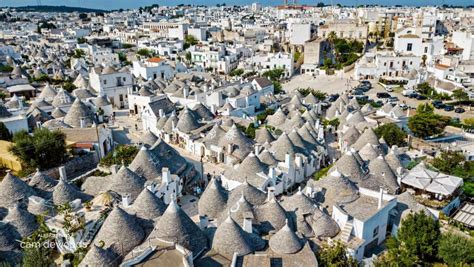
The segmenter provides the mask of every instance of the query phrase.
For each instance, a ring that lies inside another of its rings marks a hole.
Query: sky
[[[107,10],[124,8],[122,9],[135,8],[146,5],[157,4],[167,6],[182,4],[213,5],[225,3],[228,5],[246,5],[257,1],[263,5],[280,5],[284,0],[199,0],[163,0],[159,1],[155,0],[40,0],[42,5],[62,5],[79,7],[94,8]],[[376,4],[406,5],[415,6],[438,5],[446,4],[455,5],[468,5],[473,4],[473,0],[390,0],[332,0],[333,4],[339,3],[345,5]],[[0,6],[15,6],[36,5],[39,0],[0,0]],[[322,1],[320,0],[298,0],[298,3],[305,4],[315,4]],[[323,0],[324,3],[331,4],[331,0]]]

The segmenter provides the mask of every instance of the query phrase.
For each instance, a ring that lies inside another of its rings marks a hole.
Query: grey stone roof
[[[215,233],[212,244],[212,248],[219,253],[228,258],[231,259],[236,252],[239,255],[246,255],[253,252],[264,248],[265,242],[257,236],[246,232],[229,216],[224,222],[219,225]]]
[[[80,267],[101,266],[118,266],[119,261],[115,261],[117,257],[110,249],[106,249],[96,246],[98,245],[92,244],[89,250],[79,265]]]
[[[180,116],[178,122],[176,126],[178,130],[184,133],[189,133],[194,130],[200,127],[200,125],[197,119],[193,113],[187,108],[185,108],[183,113]]]
[[[144,134],[140,136],[140,140],[142,143],[147,145],[151,147],[153,145],[158,141],[158,137],[152,132],[148,130],[144,133]]]
[[[36,221],[36,217],[32,214],[26,210],[22,208],[17,204],[8,209],[8,213],[4,220],[6,222],[10,223],[20,235],[23,238],[28,236],[32,234],[39,226]]]
[[[47,101],[52,101],[58,92],[50,86],[48,82],[42,89],[41,92],[37,98],[44,99]]]
[[[162,128],[163,131],[167,133],[171,133],[174,129],[173,127],[177,127],[176,126],[178,122],[178,117],[177,119],[176,115],[172,114],[167,120]]]
[[[370,161],[368,166],[370,171],[370,174],[373,175],[380,185],[389,191],[390,194],[394,194],[398,191],[399,187],[397,181],[397,177],[392,170],[381,154],[380,156]],[[368,188],[377,190],[379,188]]]
[[[52,105],[55,107],[59,107],[69,105],[73,103],[76,98],[64,89],[60,89],[57,94],[54,98],[52,102]]]
[[[363,160],[368,161],[372,160],[378,157],[379,154],[383,152],[378,148],[374,148],[370,143],[367,143],[359,152],[359,154]]]
[[[21,238],[19,234],[14,228],[11,224],[0,221],[0,251],[11,251],[15,249],[19,248],[19,243],[15,240],[20,240]]]
[[[218,145],[219,141],[220,140],[225,136],[226,132],[218,123],[215,123],[212,129],[205,135],[204,140],[204,144],[208,147],[210,147],[212,145]]]
[[[318,193],[317,197],[317,201],[321,203],[322,206],[330,212],[331,212],[334,204],[340,204],[349,203],[354,201],[359,198],[359,193],[357,187],[346,177],[336,170],[333,170],[328,176],[323,178],[318,181],[313,182],[316,186],[323,189],[323,191]]]
[[[238,159],[243,160],[253,149],[254,141],[246,136],[237,128],[235,123],[219,141],[219,146],[227,148],[228,144],[232,144],[233,150],[231,154],[238,158]]]
[[[103,95],[101,96],[97,96],[93,101],[95,106],[98,107],[102,107],[106,106],[111,105],[111,104],[108,98],[106,97],[108,96]]]
[[[353,144],[358,140],[361,135],[360,133],[354,125],[350,126],[342,136],[342,140],[349,146]]]
[[[150,96],[155,95],[152,92],[145,87],[143,86],[142,85],[138,92],[139,95],[142,96]]]
[[[0,118],[6,118],[11,116],[13,115],[9,112],[4,104],[0,104]]]
[[[259,153],[258,157],[262,163],[263,163],[269,166],[273,166],[277,165],[278,162],[270,152],[266,149],[265,149],[260,153]]]
[[[284,199],[282,203],[283,207],[289,212],[301,215],[312,214],[314,210],[316,207],[316,203],[311,199],[304,194],[299,189],[296,193],[289,197],[284,197]]]
[[[148,104],[155,115],[157,117],[159,117],[159,110],[162,109],[164,113],[164,114],[168,114],[174,111],[175,111],[175,105],[174,103],[170,101],[168,97],[164,97],[164,98],[159,99],[149,103],[150,104]]]
[[[297,151],[297,149],[291,141],[286,133],[282,133],[278,139],[272,143],[270,148],[269,150],[278,161],[284,161],[285,159],[285,155],[287,154],[294,155]]]
[[[157,220],[159,216],[163,214],[166,209],[166,204],[158,197],[149,190],[147,188],[143,188],[142,192],[139,194],[131,206],[126,211],[131,211],[130,213],[134,213],[137,217],[148,220]]]
[[[304,98],[303,102],[308,105],[311,104],[315,104],[319,103],[319,99],[318,99],[311,93],[309,94]]]
[[[146,180],[134,172],[130,169],[126,167],[122,167],[116,174],[113,174],[108,177],[108,190],[111,190],[121,195],[130,194],[132,200],[136,199],[136,197],[142,192]]]
[[[287,221],[284,226],[275,234],[270,238],[269,243],[271,250],[279,254],[292,254],[296,253],[303,248],[303,242],[299,239],[295,232],[290,228]]]
[[[274,114],[267,117],[267,123],[270,125],[277,127],[283,124],[287,119],[287,117],[281,109],[278,109]]]
[[[184,157],[179,154],[176,150],[161,139],[159,139],[149,150],[152,154],[157,159],[154,163],[158,165],[158,169],[160,170],[164,167],[168,167],[171,173],[179,175],[183,173],[188,167],[188,163]]]
[[[92,196],[85,194],[79,190],[76,186],[65,181],[61,179],[60,179],[58,183],[54,188],[52,196],[54,205],[60,205],[68,203],[76,199],[80,199],[83,201],[90,200]]]
[[[145,232],[139,225],[136,218],[117,206],[116,206],[107,217],[95,238],[94,243],[98,243],[100,240],[104,241],[106,248],[113,246],[117,248],[116,251],[120,256],[124,256],[142,242],[145,237]]]
[[[96,97],[96,95],[92,93],[89,89],[85,88],[80,88],[73,90],[72,94],[76,97],[82,100],[84,100],[90,98]]]
[[[396,174],[399,169],[403,167],[400,160],[393,150],[390,150],[388,154],[385,157],[386,162],[387,162],[395,174]]]
[[[139,175],[142,176],[148,180],[153,180],[161,176],[161,168],[159,168],[160,162],[159,158],[154,155],[146,146],[142,146],[141,148],[129,166],[129,169]]]
[[[57,107],[56,107],[52,112],[51,114],[53,118],[58,119],[58,118],[62,118],[66,115],[66,111],[65,113],[61,108]]]
[[[255,141],[258,143],[263,144],[267,142],[270,143],[274,141],[275,139],[275,138],[266,127],[262,127],[256,130]]]
[[[341,158],[339,158],[331,169],[331,170],[335,170],[336,169],[344,175],[353,181],[360,181],[367,175],[367,171],[360,163],[356,158],[354,155],[355,152],[348,151],[342,155]]]
[[[201,103],[197,103],[193,108],[194,113],[197,115],[198,115],[199,119],[206,120],[211,120],[214,118],[214,114],[205,106]]]
[[[358,139],[352,146],[353,147],[358,151],[362,149],[367,143],[369,143],[377,147],[380,147],[380,143],[378,138],[374,132],[372,128],[367,128]]]
[[[150,238],[157,238],[169,242],[176,243],[188,249],[197,255],[198,253],[207,248],[207,239],[205,235],[184,211],[177,205],[175,201],[172,201],[162,216],[158,220],[153,231],[150,235]]]
[[[232,205],[238,201],[241,197],[243,195],[247,201],[253,205],[260,205],[264,203],[267,197],[265,193],[261,191],[247,182],[246,181],[231,191],[228,204]]]
[[[91,110],[78,98],[76,98],[76,99],[68,111],[65,117],[64,118],[64,122],[69,125],[73,127],[79,128],[81,125],[81,119],[85,120],[84,121],[84,125],[85,127],[89,127],[92,123],[92,119],[91,119],[93,114]]]
[[[226,209],[228,197],[228,193],[222,186],[220,182],[214,178],[212,178],[208,185],[201,196],[198,202],[198,208],[199,214],[203,216],[205,215],[209,217],[214,219],[218,218],[220,213]]]
[[[325,212],[318,209],[315,209],[313,214],[310,219],[311,219],[311,223],[314,235],[318,238],[326,238],[331,237],[331,238],[335,236],[339,233],[340,229],[337,223],[327,214]]]
[[[52,191],[55,186],[57,185],[58,181],[52,177],[43,172],[38,169],[29,182],[29,185],[35,188],[46,191]]]
[[[263,163],[251,152],[242,162],[236,169],[230,168],[225,171],[224,176],[229,179],[240,182],[248,181],[252,185],[258,188],[260,188],[266,179],[259,176],[258,173],[262,173],[267,174],[268,172],[268,166]]]
[[[12,206],[16,204],[21,200],[25,200],[29,197],[35,194],[34,190],[26,183],[24,181],[8,172],[3,179],[0,184],[0,207],[8,207]]]
[[[225,220],[226,220],[229,215],[229,213],[232,218],[232,219],[241,225],[243,225],[244,219],[244,218],[249,215],[253,216],[252,223],[256,223],[254,211],[254,206],[249,202],[247,200],[244,195],[241,195],[240,197],[235,203],[231,204],[231,201],[228,201],[228,205],[226,210],[225,211],[227,212],[222,212],[219,217],[218,222],[221,223]]]
[[[276,197],[272,197],[269,201],[266,202],[262,205],[255,208],[255,212],[256,218],[259,224],[259,228],[261,232],[267,233],[271,231],[277,231],[282,228],[285,224],[287,219],[287,215],[285,210],[275,198]]]
[[[168,119],[168,117],[164,116],[157,119],[157,121],[156,128],[160,130],[163,129],[163,128],[165,125]]]

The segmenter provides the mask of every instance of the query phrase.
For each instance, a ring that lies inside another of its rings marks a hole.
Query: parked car
[[[444,109],[446,105],[443,103],[437,103],[432,105],[437,109]]]
[[[367,80],[364,80],[359,83],[364,86],[369,88],[370,90],[372,87],[372,86],[371,82]]]
[[[388,98],[392,96],[388,93],[384,92],[380,92],[376,94],[377,98]]]
[[[330,102],[334,102],[339,96],[339,94],[333,94],[329,95],[326,99],[326,101]]]
[[[417,98],[418,96],[419,95],[415,92],[411,93],[407,95],[409,98]]]
[[[426,96],[419,94],[417,94],[416,99],[419,100],[425,100],[428,98]]]
[[[388,102],[393,103],[398,102],[399,101],[398,97],[394,96],[392,96],[388,98]]]
[[[399,104],[399,107],[403,110],[407,110],[408,108],[408,106],[407,105],[402,103],[403,104]]]
[[[416,94],[415,90],[411,89],[406,89],[402,91],[402,95],[410,97],[410,95],[415,94]]]
[[[454,113],[464,113],[465,111],[465,109],[461,107],[457,107],[454,111],[456,112]]]
[[[454,110],[454,106],[450,105],[445,105],[444,110],[447,111],[453,111]]]
[[[358,89],[354,89],[352,92],[352,95],[364,95],[365,92],[362,90]]]

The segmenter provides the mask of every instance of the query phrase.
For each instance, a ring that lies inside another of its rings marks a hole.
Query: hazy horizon
[[[228,5],[247,5],[256,2],[266,6],[280,5],[284,1],[266,0],[257,1],[255,0],[174,0],[159,1],[153,0],[115,0],[112,5],[111,1],[92,0],[41,0],[41,5],[48,5],[57,6],[62,5],[76,7],[91,8],[108,10],[124,8],[123,9],[137,8],[141,6],[156,4],[163,6],[172,6],[182,4],[208,5],[210,6],[225,3]],[[421,1],[399,0],[394,0],[389,2],[390,5],[421,6],[431,6],[447,4],[452,5],[466,6],[472,4],[472,0],[454,0],[450,1],[442,0],[427,0]],[[350,6],[363,4],[372,5],[376,4],[383,5],[387,5],[388,4],[386,0],[368,0],[364,1],[360,0],[334,0],[330,1],[312,0],[299,0],[298,3],[303,4],[310,4],[315,5],[319,2],[323,2],[327,4],[337,4],[337,3]],[[0,2],[0,6],[5,6],[14,7],[30,5],[37,5],[38,1],[36,0],[4,0]]]

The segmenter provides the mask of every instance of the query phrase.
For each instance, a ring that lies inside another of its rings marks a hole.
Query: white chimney
[[[260,150],[260,146],[257,144],[255,144],[254,149],[255,149],[254,154],[257,156],[259,154]]]
[[[164,113],[163,109],[159,109],[158,113],[159,111],[159,116],[160,118],[164,117]]]
[[[243,230],[249,233],[252,233],[253,232],[252,223],[252,218],[251,216],[247,216],[243,215],[245,216],[243,220]]]
[[[290,169],[291,159],[291,158],[290,154],[286,153],[288,154],[285,154],[285,166],[289,169]]]
[[[379,210],[382,206],[383,200],[383,195],[384,193],[382,188],[380,188],[378,202],[378,208]]]
[[[199,216],[199,226],[201,230],[205,230],[203,229],[207,228],[209,221],[208,222],[208,218],[205,214],[204,216]]]
[[[227,151],[228,149],[227,153],[229,153],[229,154],[233,152],[233,144],[228,144],[227,147]]]
[[[122,197],[122,204],[124,208],[128,208],[130,206],[131,202],[131,198],[130,194],[124,194]]]
[[[184,98],[187,98],[189,94],[189,89],[186,85],[184,88],[183,86],[183,94]]]
[[[273,187],[268,187],[267,190],[267,201],[269,201],[275,198],[274,189]]]
[[[167,184],[169,184],[171,181],[171,176],[168,168],[164,167],[163,169],[162,167],[162,183]]]
[[[272,166],[270,167],[269,168],[269,172],[268,177],[269,175],[270,179],[274,180],[276,177],[276,172],[274,167]]]
[[[62,181],[67,181],[67,179],[66,170],[64,166],[62,166],[58,168],[59,173],[60,177],[60,179],[64,180]]]
[[[81,118],[80,121],[80,128],[85,128],[85,122],[84,118]]]

